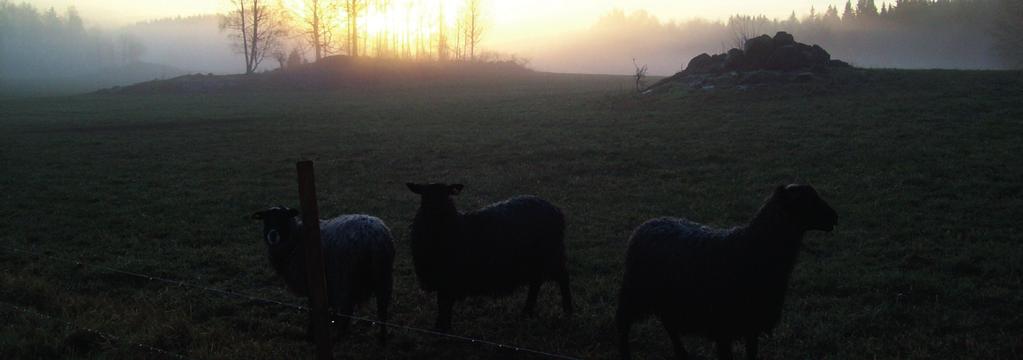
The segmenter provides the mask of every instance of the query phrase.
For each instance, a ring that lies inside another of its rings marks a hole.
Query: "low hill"
[[[127,86],[115,87],[98,91],[104,94],[198,93],[333,89],[342,87],[384,84],[401,86],[428,82],[432,84],[473,80],[497,79],[510,76],[519,76],[533,72],[520,63],[509,61],[487,62],[470,62],[458,61],[446,62],[359,58],[338,55],[327,57],[317,62],[299,65],[292,68],[246,75],[191,74],[163,80],[154,80]]]

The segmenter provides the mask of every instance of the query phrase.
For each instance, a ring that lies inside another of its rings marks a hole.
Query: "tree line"
[[[789,31],[810,41],[825,44],[833,44],[844,52],[868,52],[873,58],[898,57],[911,50],[920,54],[929,51],[932,56],[963,57],[977,57],[993,54],[1000,56],[1003,64],[1009,67],[1023,67],[1023,0],[897,0],[893,3],[884,2],[879,7],[874,0],[847,0],[843,7],[829,6],[824,9],[811,8],[806,16],[799,18],[794,12],[785,20],[773,20],[760,16],[731,16],[727,24],[731,37],[731,45],[739,46],[751,36],[774,31]]]
[[[1023,67],[1023,17],[1020,10],[1022,0],[944,0],[938,1],[904,0],[892,2],[845,0],[823,8],[807,8],[776,19],[760,15],[736,15],[720,20],[706,20],[695,17],[681,21],[662,21],[663,14],[654,14],[644,11],[613,10],[600,17],[591,28],[575,34],[569,33],[554,39],[534,41],[523,45],[510,44],[506,51],[519,51],[531,57],[533,65],[551,71],[634,74],[632,59],[649,66],[649,74],[670,75],[680,70],[693,57],[702,53],[722,53],[733,47],[741,47],[744,38],[783,31],[792,33],[799,42],[821,45],[835,58],[863,67],[900,68],[999,69]],[[674,14],[682,19],[687,14]]]
[[[82,18],[73,6],[60,13],[53,8],[41,11],[28,3],[16,4],[4,0],[0,0],[0,75],[7,77],[53,77],[74,76],[97,71],[106,68],[120,67],[139,62],[147,50],[141,41],[132,34],[120,32],[107,33],[97,28],[86,28]]]
[[[314,62],[331,55],[366,56],[372,57],[446,61],[450,60],[473,61],[480,60],[482,52],[478,49],[486,29],[485,7],[482,0],[458,0],[454,19],[448,19],[444,1],[436,2],[381,0],[302,0],[295,4],[271,0],[230,0],[231,10],[221,19],[221,29],[229,33],[236,49],[245,58],[245,73],[254,73],[267,58],[276,59],[281,67],[302,62],[306,53],[311,51]]]

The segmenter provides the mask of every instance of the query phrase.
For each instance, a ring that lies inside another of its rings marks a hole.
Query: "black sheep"
[[[393,283],[393,262],[395,254],[391,231],[380,219],[366,215],[343,215],[327,220],[321,220],[320,226],[328,304],[341,314],[351,316],[355,306],[366,302],[371,295],[376,296],[378,317],[382,321],[387,321]],[[284,280],[289,290],[296,296],[308,297],[308,285],[303,236],[303,226],[297,210],[279,206],[253,214],[252,218],[264,222],[263,237],[268,250],[270,264]],[[341,334],[346,333],[350,319],[336,319]],[[382,344],[386,338],[386,327],[382,326],[378,339]]]
[[[657,218],[640,225],[631,236],[626,256],[625,274],[620,292],[616,320],[622,358],[631,358],[628,339],[631,323],[651,314],[657,317],[669,334],[677,357],[684,360],[687,355],[678,335],[687,334],[705,336],[716,342],[718,358],[732,359],[731,343],[742,337],[746,343],[746,358],[756,359],[758,335],[771,332],[779,321],[788,281],[799,251],[804,233],[809,230],[831,231],[837,223],[837,213],[808,185],[779,186],[763,205],[748,225],[725,230],[711,228],[680,218]]]
[[[536,196],[518,196],[486,207],[477,211],[463,214],[458,211],[451,196],[456,195],[464,188],[461,184],[408,184],[408,188],[422,198],[420,207],[411,226],[411,244],[415,270],[421,289],[430,292],[437,291],[438,312],[436,327],[441,330],[450,330],[453,302],[472,296],[508,296],[521,285],[530,285],[524,310],[528,316],[535,311],[537,293],[542,283],[549,280],[556,281],[560,287],[563,311],[570,315],[572,311],[564,238],[564,217],[559,208]]]

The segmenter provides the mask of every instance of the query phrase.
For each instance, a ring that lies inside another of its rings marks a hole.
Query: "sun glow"
[[[451,0],[419,0],[393,1],[371,2],[356,19],[359,53],[372,56],[417,58],[426,57],[439,57],[441,52],[454,51],[448,49],[458,42],[460,9],[465,1]],[[349,53],[345,47],[349,29],[348,16],[344,9],[340,8],[335,15],[336,21],[331,24],[335,38],[338,42],[339,53]],[[302,19],[310,12],[304,0],[284,0],[284,7],[297,18],[296,25],[301,25]]]

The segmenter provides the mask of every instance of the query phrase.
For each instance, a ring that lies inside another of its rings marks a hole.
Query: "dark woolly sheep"
[[[716,342],[718,358],[732,359],[731,343],[736,339],[745,338],[747,359],[756,359],[758,336],[762,333],[770,333],[779,321],[788,281],[799,251],[804,233],[809,230],[831,231],[837,223],[837,213],[809,185],[790,185],[778,187],[762,206],[748,225],[725,230],[711,228],[680,218],[657,218],[640,225],[631,236],[627,250],[624,279],[620,292],[616,320],[622,358],[631,358],[628,340],[631,323],[649,315],[659,318],[669,335],[678,359],[686,359],[688,355],[679,338],[681,334],[705,336]]]
[[[351,316],[355,306],[365,303],[371,295],[376,296],[378,317],[382,321],[387,321],[392,289],[392,275],[395,253],[392,234],[388,227],[378,218],[365,215],[344,215],[326,220],[321,220],[320,225],[328,303],[334,311]],[[308,284],[303,237],[303,225],[298,216],[300,211],[281,206],[254,213],[251,218],[264,222],[263,237],[268,249],[270,263],[277,274],[281,276],[292,293],[302,297],[308,297]],[[336,319],[340,334],[347,334],[349,318]],[[379,340],[382,344],[386,338],[386,327],[380,327]]]
[[[572,314],[572,304],[569,286],[564,239],[564,218],[560,209],[548,202],[535,196],[518,196],[486,207],[477,211],[463,214],[457,210],[451,196],[456,195],[464,188],[461,184],[408,184],[408,188],[422,198],[420,207],[411,226],[411,244],[415,270],[421,289],[430,292],[437,291],[438,312],[436,327],[445,331],[450,329],[453,303],[470,296],[507,296],[520,286],[529,284],[524,313],[529,316],[534,312],[538,290],[545,281],[552,280],[557,282],[560,288],[563,312]]]

